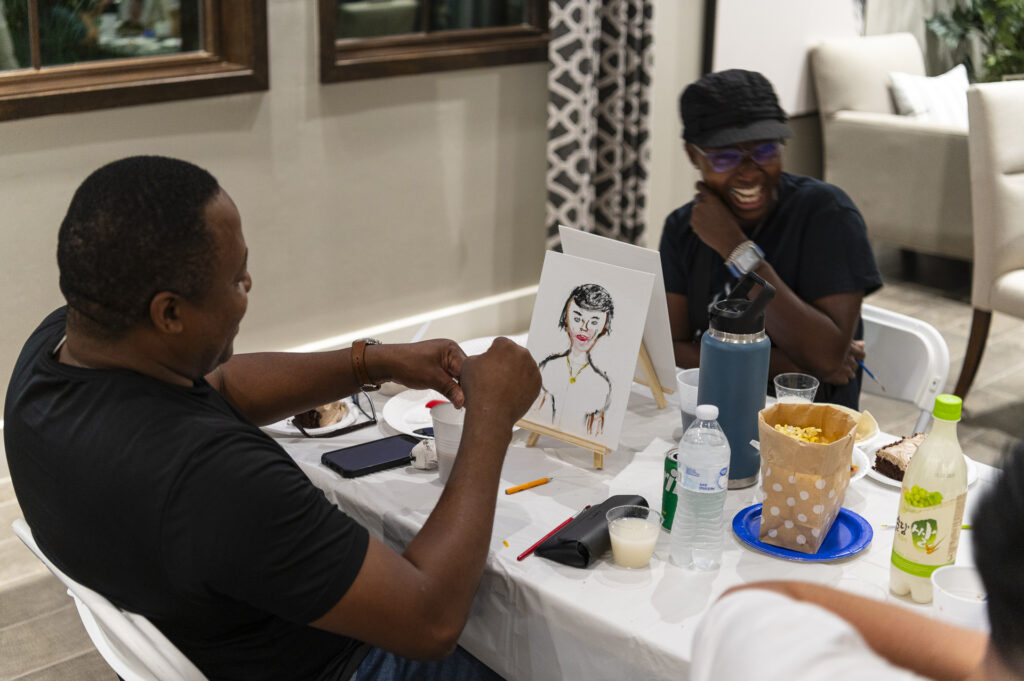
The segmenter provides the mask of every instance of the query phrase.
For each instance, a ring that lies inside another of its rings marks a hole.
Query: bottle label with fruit
[[[903,490],[899,510],[891,559],[892,564],[909,575],[928,578],[935,569],[955,561],[966,497],[966,493],[945,501],[939,492],[929,492],[916,485],[909,490]]]

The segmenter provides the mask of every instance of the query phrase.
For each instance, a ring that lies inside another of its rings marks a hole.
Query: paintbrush
[[[883,392],[887,392],[885,387],[877,378],[867,367],[862,360],[858,359],[857,362],[859,365],[868,376],[878,384]]]

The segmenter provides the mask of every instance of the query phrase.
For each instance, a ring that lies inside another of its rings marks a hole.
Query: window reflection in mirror
[[[33,38],[28,14],[32,7],[27,0],[1,0],[3,18],[0,22],[0,66],[10,69],[55,66],[89,61],[175,54],[199,50],[202,44],[201,35],[202,0],[37,0],[38,22],[38,65],[33,63]],[[10,55],[4,55],[5,32],[10,40]]]
[[[528,0],[337,0],[336,38],[367,38],[425,32],[473,29],[522,25],[528,23]]]
[[[24,7],[28,0],[0,0],[0,71],[19,69],[21,66],[16,55],[14,35],[7,17],[10,6],[19,5],[21,10],[20,14],[24,15]],[[27,38],[28,29],[26,24],[22,29],[25,34],[23,41]],[[17,10],[13,14],[18,14]]]
[[[527,23],[525,0],[433,0],[431,8],[430,31],[486,28],[505,26],[515,26]]]

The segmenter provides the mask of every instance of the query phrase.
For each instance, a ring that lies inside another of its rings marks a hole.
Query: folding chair
[[[865,362],[887,390],[882,391],[879,385],[865,376],[862,385],[862,391],[915,404],[922,410],[915,427],[915,432],[923,431],[929,421],[935,398],[943,388],[947,379],[950,361],[948,348],[941,334],[930,324],[906,315],[866,304],[862,304],[861,314],[864,324],[864,338],[866,349]]]
[[[67,587],[68,593],[74,600],[83,624],[96,649],[118,676],[125,681],[206,681],[206,677],[150,622],[143,616],[119,609],[103,596],[72,579],[53,564],[37,545],[26,522],[19,518],[11,524],[15,533],[47,568]]]

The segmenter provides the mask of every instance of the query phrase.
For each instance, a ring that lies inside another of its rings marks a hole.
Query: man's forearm
[[[421,530],[407,547],[403,555],[423,572],[435,577],[444,593],[445,606],[452,606],[452,611],[468,614],[470,604],[479,584],[488,552],[492,530],[502,463],[511,438],[511,425],[504,426],[488,417],[486,413],[469,412],[467,416],[458,453],[451,475],[437,504]]]
[[[224,395],[248,418],[261,426],[357,392],[359,388],[351,367],[350,349],[316,353],[253,353],[234,356],[207,378]]]
[[[938,681],[960,681],[976,668],[984,655],[987,639],[984,634],[959,628],[898,606],[858,596],[820,585],[804,582],[773,581],[750,584],[739,588],[760,588],[776,591],[796,600],[817,605],[840,617],[856,629],[874,651],[893,664]]]

